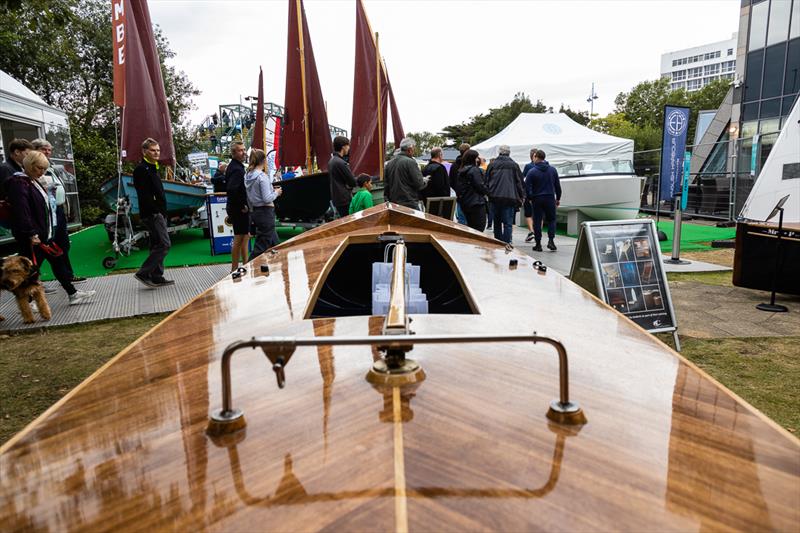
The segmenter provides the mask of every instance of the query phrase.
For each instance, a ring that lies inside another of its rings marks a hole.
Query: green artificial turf
[[[104,257],[114,255],[103,224],[93,226],[71,235],[71,247],[69,255],[76,276],[93,277],[102,276],[122,270],[137,269],[148,255],[147,249],[133,251],[130,256],[120,256],[116,266],[111,270],[104,268],[102,262]],[[210,241],[202,236],[202,228],[181,231],[171,236],[172,246],[165,262],[166,267],[189,266],[231,262],[230,254],[212,256],[211,252]],[[277,227],[280,240],[286,240],[302,232],[302,229]],[[54,279],[48,263],[42,265],[42,279],[47,280]]]

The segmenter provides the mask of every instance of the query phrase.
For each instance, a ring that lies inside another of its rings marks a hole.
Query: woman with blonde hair
[[[268,249],[278,244],[278,238],[275,228],[275,216],[274,201],[283,193],[280,187],[274,188],[265,170],[266,162],[266,155],[264,151],[259,149],[254,149],[251,153],[244,181],[247,194],[247,199],[251,214],[251,220],[256,229],[255,238],[255,244],[248,260],[250,261]]]
[[[8,196],[11,200],[12,222],[12,233],[17,243],[19,254],[32,260],[36,266],[47,260],[56,278],[69,296],[69,305],[75,305],[90,298],[96,291],[77,291],[72,283],[72,275],[65,263],[63,252],[54,240],[57,221],[54,203],[51,203],[49,194],[38,181],[49,168],[48,158],[42,153],[37,151],[29,151],[22,163],[24,171],[16,173],[6,182]]]

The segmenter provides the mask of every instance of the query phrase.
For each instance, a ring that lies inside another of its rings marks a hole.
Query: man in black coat
[[[149,233],[150,247],[150,253],[134,277],[147,287],[154,288],[175,284],[173,280],[164,279],[164,260],[169,251],[171,244],[167,228],[167,221],[166,198],[163,186],[158,172],[159,166],[160,147],[157,141],[151,138],[147,138],[142,142],[143,159],[135,169],[133,175],[134,186],[137,192],[140,215]]]
[[[13,139],[8,146],[6,162],[0,165],[0,200],[6,199],[5,181],[16,173],[23,172],[22,162],[29,151],[34,149],[33,144],[29,141],[25,139]]]
[[[424,203],[428,198],[445,197],[450,197],[450,187],[448,173],[442,162],[442,148],[438,147],[433,147],[430,152],[431,158],[429,163],[423,168],[422,173],[423,177],[428,177],[429,179],[426,187],[419,191],[419,195]]]
[[[489,199],[493,206],[494,224],[494,238],[511,244],[515,215],[525,197],[522,175],[518,164],[510,158],[510,147],[502,144],[499,148],[499,155],[488,167],[486,173],[486,181],[489,192]]]
[[[328,164],[328,171],[330,182],[331,200],[340,218],[348,215],[350,203],[353,195],[352,190],[357,186],[356,181],[348,164],[344,158],[349,153],[350,145],[349,139],[343,136],[336,136],[333,141],[333,146],[334,152]]]
[[[211,180],[213,187],[213,193],[227,193],[227,183],[226,172],[228,164],[223,162],[219,166]]]

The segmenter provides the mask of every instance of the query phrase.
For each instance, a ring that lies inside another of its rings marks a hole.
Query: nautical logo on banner
[[[669,133],[674,136],[678,136],[683,132],[687,125],[684,114],[680,111],[677,110],[670,113],[667,119],[667,125]]]

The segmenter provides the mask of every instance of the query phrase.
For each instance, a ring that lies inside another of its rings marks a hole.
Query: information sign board
[[[230,254],[232,250],[232,245],[234,236],[232,224],[228,220],[226,209],[227,198],[225,194],[221,195],[212,194],[207,196],[206,201],[206,211],[208,215],[208,227],[210,235],[211,249],[211,255]]]
[[[662,260],[654,221],[649,219],[588,222],[582,224],[577,247],[570,274],[570,279],[602,299],[609,305],[650,332],[667,332],[676,330],[677,324],[665,272],[662,267]]]

